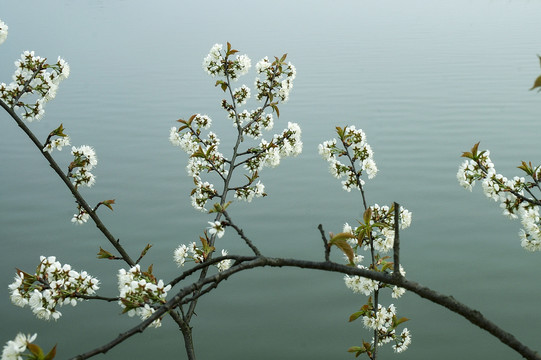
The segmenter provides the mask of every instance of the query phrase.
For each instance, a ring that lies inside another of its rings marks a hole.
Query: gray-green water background
[[[14,60],[26,49],[54,60],[59,54],[71,64],[71,77],[61,85],[57,98],[46,106],[46,118],[30,126],[42,139],[62,122],[75,145],[94,145],[99,158],[96,186],[83,192],[92,203],[111,198],[118,200],[114,212],[100,211],[103,220],[134,256],[150,241],[154,246],[143,263],[153,263],[156,275],[168,281],[179,272],[171,258],[175,246],[195,240],[211,218],[192,209],[189,203],[190,179],[185,173],[186,155],[168,143],[168,132],[177,119],[204,112],[214,119],[214,129],[226,143],[234,129],[218,106],[222,95],[200,65],[212,44],[230,42],[255,63],[261,57],[287,54],[299,71],[289,103],[281,107],[275,130],[295,121],[303,128],[304,154],[261,172],[269,197],[232,206],[231,214],[266,255],[322,260],[322,243],[316,227],[321,222],[328,231],[339,231],[344,222],[354,223],[361,213],[359,195],[343,191],[317,153],[317,144],[334,136],[334,126],[351,124],[365,130],[381,172],[365,186],[370,203],[387,204],[396,201],[413,212],[413,226],[402,234],[402,260],[409,278],[451,295],[479,310],[532,347],[540,348],[539,255],[521,249],[518,237],[519,222],[509,221],[477,188],[472,195],[458,186],[455,176],[461,153],[478,141],[490,151],[499,171],[513,177],[521,160],[540,161],[541,94],[527,91],[539,73],[541,2],[524,0],[395,1],[119,1],[1,1],[0,18],[9,25],[9,38],[0,48],[0,81],[10,82]],[[58,358],[64,359],[100,345],[138,322],[120,314],[118,305],[90,302],[64,309],[58,323],[37,321],[29,310],[11,306],[7,289],[16,267],[32,271],[42,255],[56,255],[59,260],[101,278],[103,296],[116,294],[116,273],[121,263],[95,259],[99,246],[109,247],[94,225],[75,226],[69,221],[76,208],[71,196],[26,137],[6,114],[0,115],[0,307],[1,311],[0,344],[14,337],[18,331],[39,333],[38,344],[51,348],[58,341]],[[263,269],[236,275],[200,301],[193,325],[197,351],[200,359],[352,359],[345,349],[371,336],[360,324],[346,321],[366,300],[346,290],[340,275],[288,269]],[[395,303],[414,337],[409,351],[393,356],[389,347],[380,354],[387,359],[519,359],[518,355],[460,317],[408,293]],[[115,359],[185,358],[181,336],[169,320],[161,328],[134,337],[102,358]],[[233,253],[250,253],[230,231],[217,244]],[[69,160],[69,150],[56,154],[60,162]],[[253,86],[253,71],[241,80]]]

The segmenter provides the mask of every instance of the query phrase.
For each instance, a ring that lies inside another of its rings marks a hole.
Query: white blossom
[[[47,152],[52,153],[53,150],[56,149],[60,151],[61,151],[64,146],[66,146],[70,145],[70,140],[69,136],[64,136],[56,138],[51,141],[50,141],[44,146],[43,151],[43,152]]]
[[[79,272],[73,270],[69,264],[62,265],[54,256],[47,257],[41,256],[39,265],[35,275],[31,275],[18,271],[15,281],[9,286],[11,294],[11,299],[14,304],[21,307],[29,306],[34,314],[40,319],[48,320],[52,319],[57,320],[61,315],[57,308],[58,306],[69,305],[75,306],[78,301],[82,300],[80,296],[91,295],[95,293],[99,288],[99,280],[90,276],[85,271]]]
[[[208,232],[209,232],[210,235],[214,235],[220,238],[224,235],[225,231],[224,227],[220,221],[216,221],[212,222],[207,222],[211,225]]]
[[[8,27],[4,22],[0,20],[0,45],[5,41],[8,35]]]
[[[219,272],[225,271],[225,270],[229,269],[232,265],[232,260],[230,259],[225,259],[216,264],[216,268],[217,267]],[[227,254],[228,254],[226,250],[221,250],[222,256],[227,256]]]

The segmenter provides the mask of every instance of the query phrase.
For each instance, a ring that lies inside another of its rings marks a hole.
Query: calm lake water
[[[148,242],[154,245],[144,263],[153,263],[156,275],[168,281],[179,273],[171,257],[178,244],[195,241],[211,217],[193,210],[188,202],[192,182],[185,172],[186,156],[168,142],[168,134],[176,119],[200,112],[213,117],[217,134],[223,134],[223,153],[234,129],[218,107],[222,94],[200,67],[212,44],[229,42],[255,62],[262,57],[286,54],[298,71],[290,101],[282,107],[275,129],[282,129],[291,120],[303,128],[304,153],[260,174],[269,197],[231,206],[231,214],[266,255],[319,260],[324,257],[317,225],[322,223],[327,231],[339,231],[344,222],[354,223],[361,215],[360,196],[343,191],[317,153],[317,144],[334,136],[334,126],[351,124],[365,131],[381,172],[365,186],[369,203],[390,204],[395,200],[413,212],[413,225],[401,234],[402,258],[408,277],[469,304],[534,348],[540,348],[538,253],[532,255],[521,249],[518,237],[519,223],[507,220],[477,187],[472,194],[460,188],[455,177],[461,153],[478,141],[490,151],[499,171],[513,177],[521,160],[538,162],[541,156],[540,140],[541,95],[528,90],[539,73],[541,2],[524,0],[434,1],[221,1],[113,1],[1,2],[0,18],[9,25],[9,38],[0,48],[0,81],[10,81],[14,60],[26,49],[54,60],[59,54],[71,64],[71,77],[61,85],[57,98],[46,106],[46,118],[30,126],[41,139],[62,122],[75,145],[94,145],[99,158],[96,186],[83,191],[91,203],[116,198],[115,212],[104,211],[99,215],[135,258]],[[64,359],[97,347],[138,322],[121,314],[118,305],[90,302],[62,309],[63,316],[56,324],[36,320],[29,310],[11,306],[7,289],[16,267],[32,272],[41,255],[52,255],[102,279],[101,295],[116,295],[116,273],[121,263],[95,260],[99,246],[110,247],[93,225],[75,226],[69,222],[75,208],[73,199],[23,133],[7,115],[0,114],[0,172],[0,274],[1,344],[19,332],[38,332],[38,343],[48,348],[58,343],[58,359]],[[346,322],[366,299],[347,290],[340,275],[289,269],[261,269],[234,276],[201,301],[192,325],[199,359],[353,359],[346,349],[371,336],[359,322]],[[409,293],[398,301],[387,297],[383,303],[395,302],[400,314],[407,317],[414,340],[408,352],[394,356],[390,347],[383,347],[382,359],[520,359],[518,355],[460,317]],[[125,359],[185,358],[182,339],[171,320],[134,338],[100,358]],[[217,244],[233,253],[250,254],[230,231]],[[64,165],[70,159],[68,150],[56,155]],[[254,72],[243,79],[251,87]]]

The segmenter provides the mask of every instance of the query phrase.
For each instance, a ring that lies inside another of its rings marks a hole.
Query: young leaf
[[[102,202],[99,203],[102,204],[109,208],[112,212],[113,210],[113,209],[111,205],[114,204],[115,204],[115,199],[111,199],[113,200],[106,200]]]
[[[99,259],[110,259],[112,260],[117,258],[109,252],[100,247],[100,250],[97,255]]]
[[[338,135],[341,140],[344,140],[344,135],[345,133],[343,128],[337,126],[336,129],[336,131]]]
[[[336,246],[347,256],[350,263],[353,264],[354,253],[353,250],[346,240],[349,238],[355,238],[354,234],[348,233],[340,233],[338,234],[333,236],[330,241],[329,243],[332,247],[332,245]]]
[[[349,322],[351,322],[355,320],[361,316],[364,315],[365,312],[363,311],[359,311],[354,313],[349,317]]]
[[[44,360],[50,360],[54,359],[54,358],[56,355],[56,346],[58,345],[55,345],[44,358]]]
[[[279,110],[278,108],[276,104],[277,103],[272,103],[271,105],[272,109],[276,112],[278,119],[280,116]]]
[[[357,352],[356,357],[361,354],[365,352],[366,351],[364,347],[355,346],[348,348],[348,352],[352,352],[350,353]]]
[[[396,319],[395,326],[401,325],[400,324],[405,322],[409,320],[410,320],[410,319],[403,317],[401,318],[397,320]]]
[[[531,162],[530,161],[528,165],[526,162],[522,161],[522,162],[521,166],[516,167],[524,171],[527,175],[531,176],[534,174]]]
[[[151,244],[147,244],[143,250],[142,251],[140,255],[139,259],[141,259],[145,256],[152,246]]]
[[[541,76],[539,76],[535,81],[533,87],[529,89],[530,91],[536,88],[537,88],[541,87]]]
[[[393,265],[395,265],[391,262],[384,262],[384,266],[383,266],[381,271],[384,272],[385,270],[393,268]]]
[[[193,153],[190,157],[206,158],[206,154],[203,151],[202,147],[200,145],[198,149],[198,150]]]
[[[39,346],[32,343],[28,343],[27,346],[28,350],[38,359],[42,359],[44,355],[42,350]]]
[[[369,207],[364,213],[363,216],[363,220],[365,225],[371,224],[370,223],[370,222],[372,214],[372,208]]]

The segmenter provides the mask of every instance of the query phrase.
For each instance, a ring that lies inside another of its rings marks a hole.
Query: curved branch
[[[475,325],[488,332],[492,335],[527,359],[534,360],[541,360],[541,356],[536,352],[520,342],[511,334],[505,331],[486,318],[478,311],[469,307],[450,296],[441,294],[416,282],[386,274],[344,265],[332,262],[318,262],[294,259],[259,257],[227,256],[242,262],[222,272],[204,278],[180,290],[174,297],[161,307],[150,317],[138,325],[119,335],[109,343],[83,354],[76,356],[71,360],[84,360],[101,353],[105,353],[109,350],[135,334],[141,332],[155,320],[185,301],[192,301],[183,298],[196,291],[200,291],[206,284],[212,284],[210,288],[215,288],[220,282],[241,271],[259,267],[292,267],[325,271],[363,277],[404,288],[434,303],[442,306],[460,315]]]

